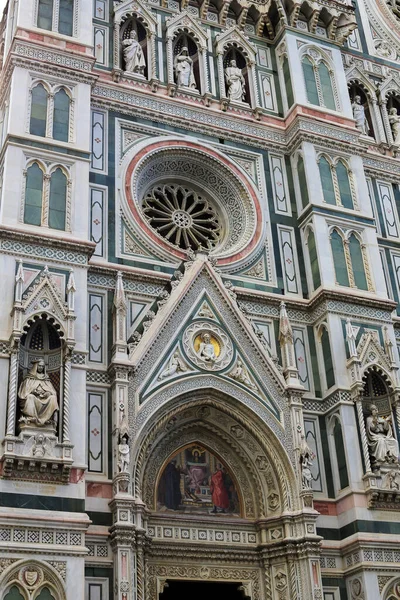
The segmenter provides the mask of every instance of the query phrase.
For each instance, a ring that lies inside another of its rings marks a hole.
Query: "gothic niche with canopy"
[[[178,88],[186,89],[199,92],[201,89],[200,66],[200,59],[198,47],[192,38],[185,33],[180,35],[175,41],[173,49],[173,58],[174,80]]]
[[[168,459],[159,479],[157,489],[157,509],[161,512],[176,512],[188,514],[206,514],[218,516],[241,516],[240,500],[234,476],[221,460],[200,444],[194,443],[180,450]]]
[[[364,383],[363,398],[363,402],[365,418],[365,423],[368,446],[372,470],[387,476],[389,472],[396,472],[396,479],[399,474],[399,449],[398,442],[396,438],[396,425],[391,404],[390,397],[391,391],[382,373],[372,368],[367,370],[363,378]]]
[[[21,338],[20,347],[18,400],[18,430],[30,430],[48,435],[58,434],[60,395],[62,387],[62,339],[63,333],[53,319],[44,314],[40,317],[36,316]]]
[[[352,83],[349,87],[349,92],[355,124],[358,130],[363,134],[371,137],[375,137],[374,128],[369,100],[367,95],[363,88],[355,83]]]
[[[148,67],[149,63],[146,31],[143,25],[136,19],[132,18],[125,22],[121,29],[120,35],[121,39],[121,52],[120,63],[123,67],[125,73],[148,79]]]
[[[223,61],[225,78],[226,94],[230,101],[238,103],[242,102],[250,104],[251,100],[249,90],[249,78],[247,64],[246,60],[240,51],[235,48],[231,48],[226,54]]]

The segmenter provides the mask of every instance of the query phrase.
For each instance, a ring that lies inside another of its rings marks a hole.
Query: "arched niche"
[[[222,107],[225,111],[230,102],[229,97],[229,88],[226,75],[226,69],[229,65],[231,60],[235,60],[238,68],[241,70],[244,82],[245,93],[243,101],[249,105],[254,109],[259,109],[260,107],[256,70],[256,53],[255,49],[237,27],[234,27],[221,34],[216,36],[216,48],[218,72],[220,94]]]
[[[149,61],[150,49],[148,46],[148,40],[146,30],[143,24],[135,18],[133,17],[124,22],[120,30],[120,63],[123,67],[123,70],[137,76],[143,76],[147,79],[149,79]],[[124,57],[124,51],[123,49],[125,40],[129,40],[131,35],[135,35],[137,42],[139,43],[145,64],[142,66],[138,65],[135,71],[128,68],[129,66],[128,62]]]
[[[203,95],[209,95],[209,79],[207,61],[207,34],[186,10],[166,20],[167,29],[166,33],[167,47],[167,73],[169,94],[174,95],[177,89],[189,93],[199,93]],[[186,46],[188,50],[187,54],[190,58],[192,77],[188,78],[187,85],[182,85],[177,78],[177,63],[180,62],[178,56]]]
[[[137,33],[138,39],[146,60],[146,65],[143,76],[156,86],[158,81],[156,66],[156,31],[157,23],[156,19],[150,10],[138,0],[134,0],[131,2],[123,2],[115,9],[114,16],[114,60],[113,77],[118,82],[125,68],[122,46],[122,42],[133,29]],[[135,76],[134,72],[131,76]]]
[[[400,600],[400,578],[393,578],[385,585],[382,591],[382,600]]]
[[[36,315],[26,323],[20,342],[19,357],[18,394],[20,395],[21,386],[25,379],[30,376],[36,377],[41,369],[43,380],[43,395],[48,397],[51,386],[55,391],[57,396],[57,403],[49,400],[48,406],[43,405],[43,410],[39,411],[42,406],[35,388],[26,400],[19,399],[17,419],[20,430],[29,427],[42,427],[59,434],[59,418],[58,411],[63,398],[64,362],[65,345],[64,334],[60,325],[52,316],[43,313],[40,315]],[[33,396],[38,396],[37,403],[29,399]],[[54,414],[50,414],[54,407],[58,407]],[[48,378],[50,385],[46,383]]]
[[[348,85],[350,100],[352,104],[354,115],[354,107],[358,96],[360,99],[360,104],[364,109],[366,123],[363,128],[356,122],[356,127],[365,135],[376,138],[376,131],[377,129],[376,118],[372,104],[372,95],[360,82],[352,80]]]

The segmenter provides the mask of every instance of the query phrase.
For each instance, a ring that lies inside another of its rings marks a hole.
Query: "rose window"
[[[182,249],[195,249],[204,248],[210,250],[214,248],[221,238],[221,229],[220,222],[217,212],[205,197],[186,187],[171,184],[167,185],[158,185],[152,188],[144,197],[142,206],[143,212],[150,225],[166,240],[173,245]]]
[[[396,17],[400,20],[400,0],[386,0],[386,2],[388,6]]]

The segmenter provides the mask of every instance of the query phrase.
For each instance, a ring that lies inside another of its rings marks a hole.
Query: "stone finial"
[[[117,310],[121,310],[126,311],[126,301],[124,288],[123,283],[123,276],[121,271],[118,271],[117,276],[114,297],[114,306]]]
[[[24,273],[22,260],[20,259],[18,262],[18,267],[15,279],[16,283],[15,290],[15,302],[21,302],[22,300],[23,287],[24,279]]]

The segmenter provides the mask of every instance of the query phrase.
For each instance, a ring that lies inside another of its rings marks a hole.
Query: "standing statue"
[[[201,333],[201,341],[199,346],[198,355],[205,360],[209,362],[214,362],[217,358],[213,344],[211,342],[211,338],[210,334],[206,333]]]
[[[242,73],[241,69],[237,65],[235,60],[231,60],[228,67],[225,68],[225,76],[227,88],[227,94],[230,101],[237,102],[243,102],[245,99],[245,80]]]
[[[364,135],[369,135],[369,127],[368,122],[366,118],[364,106],[361,103],[361,97],[358,95],[356,95],[353,102],[351,106],[352,106],[353,116],[355,120],[356,128],[360,130]]]
[[[120,472],[129,472],[130,454],[130,450],[128,441],[128,436],[129,435],[125,434],[120,438],[120,442],[118,446],[118,467]]]
[[[378,410],[375,405],[371,405],[370,410],[371,414],[366,418],[366,431],[370,453],[375,462],[385,463],[383,462],[396,463],[398,462],[399,449],[397,441],[393,435],[390,419],[385,419],[378,416]]]
[[[399,145],[400,145],[400,117],[397,112],[397,108],[393,107],[389,110],[389,122],[391,126],[394,144]]]
[[[30,370],[23,380],[18,391],[19,404],[22,415],[19,422],[32,424],[38,426],[43,426],[49,424],[53,424],[53,417],[55,413],[59,408],[57,398],[57,393],[46,372],[44,359],[41,359],[34,362]]]
[[[186,87],[196,89],[196,82],[194,77],[193,68],[193,61],[191,58],[187,47],[183,46],[180,52],[176,56],[174,60],[174,66],[176,81],[178,87]]]
[[[144,56],[142,48],[138,40],[136,31],[132,30],[128,38],[122,40],[122,44],[125,63],[125,72],[137,73],[143,75],[146,65]]]
[[[346,322],[346,340],[348,344],[349,352],[350,357],[357,357],[356,340],[356,333],[352,325],[351,321],[349,317],[347,317]]]

